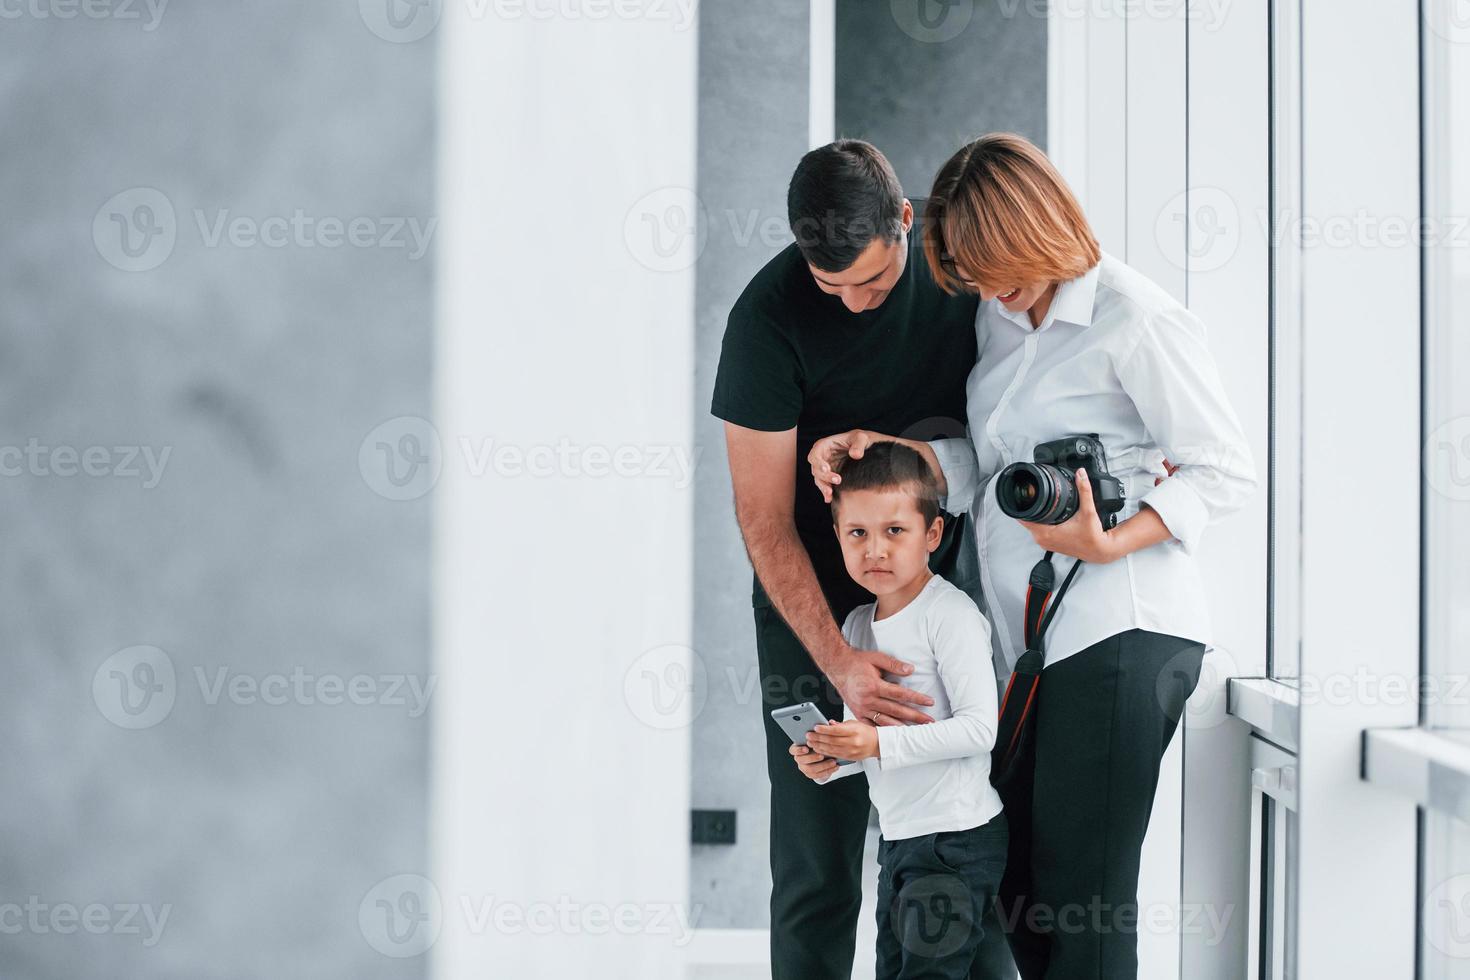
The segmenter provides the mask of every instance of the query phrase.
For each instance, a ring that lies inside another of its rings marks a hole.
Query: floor
[[[870,826],[865,844],[864,865],[863,904],[857,932],[855,960],[851,976],[853,980],[874,980],[876,936],[875,909],[878,869],[877,861],[878,827]],[[766,957],[768,938],[767,932],[751,930],[751,962],[733,963],[729,962],[692,964],[687,971],[688,980],[769,980],[769,963]]]

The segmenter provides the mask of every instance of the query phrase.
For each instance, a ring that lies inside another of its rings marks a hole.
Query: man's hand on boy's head
[[[809,452],[807,458],[815,485],[822,494],[825,502],[831,503],[833,486],[842,481],[835,468],[844,457],[861,458],[867,448],[874,443],[876,434],[865,430],[855,429],[818,440]]]
[[[855,761],[879,757],[879,743],[877,730],[873,725],[854,720],[839,722],[831,722],[818,725],[807,734],[807,746],[828,758],[838,758]]]

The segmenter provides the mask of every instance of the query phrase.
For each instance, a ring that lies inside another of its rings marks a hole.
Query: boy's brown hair
[[[896,442],[884,441],[868,446],[860,458],[843,457],[834,467],[843,480],[833,488],[831,506],[835,525],[841,495],[845,492],[860,490],[903,490],[911,493],[927,528],[931,527],[940,510],[937,479],[923,457],[913,449]]]

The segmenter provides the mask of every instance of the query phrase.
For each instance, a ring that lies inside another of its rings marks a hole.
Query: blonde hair
[[[961,269],[968,278],[996,287],[1023,287],[1042,281],[1062,281],[1077,278],[1098,263],[1102,253],[1082,209],[1058,171],[1040,149],[1020,135],[997,132],[978,138],[960,149],[939,171],[925,208],[923,234],[925,256],[934,279],[947,294],[974,290],[959,279]]]

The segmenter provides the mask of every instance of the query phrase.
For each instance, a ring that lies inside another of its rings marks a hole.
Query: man
[[[975,296],[946,296],[929,276],[914,212],[886,158],[868,142],[842,140],[807,153],[795,170],[788,193],[788,217],[796,240],[756,274],[729,314],[712,400],[712,414],[724,420],[738,522],[756,575],[753,598],[771,793],[771,951],[773,980],[820,980],[850,976],[861,895],[861,866],[869,807],[865,776],[821,786],[802,776],[788,754],[789,740],[769,716],[770,709],[810,700],[832,720],[841,718],[844,701],[856,716],[884,724],[924,723],[930,698],[883,679],[880,673],[906,674],[908,665],[880,652],[852,648],[838,627],[850,610],[872,597],[847,576],[828,507],[810,479],[805,456],[816,439],[855,427],[925,438],[963,433],[966,377],[976,361]],[[973,594],[977,577],[964,516],[951,516],[930,564],[934,571]],[[992,916],[972,977],[1014,977],[1005,943]]]

